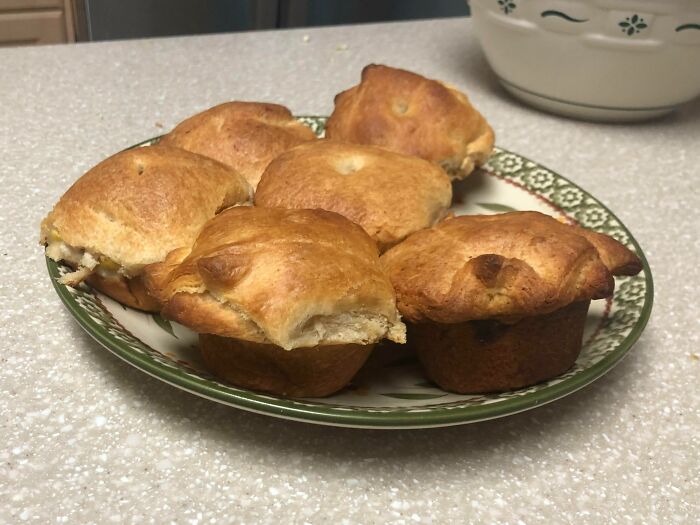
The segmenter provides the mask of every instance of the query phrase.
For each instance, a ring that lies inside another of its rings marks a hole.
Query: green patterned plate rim
[[[60,284],[57,280],[67,268],[46,258],[48,273],[61,300],[81,327],[103,347],[137,368],[172,385],[208,399],[253,412],[294,420],[335,426],[394,429],[407,428],[424,428],[462,424],[501,417],[531,409],[559,399],[589,384],[609,371],[625,356],[644,330],[651,313],[653,300],[653,282],[650,268],[639,244],[614,213],[589,193],[564,177],[522,156],[501,148],[496,149],[481,172],[504,187],[524,192],[563,220],[568,220],[611,235],[633,249],[643,262],[643,271],[637,276],[619,279],[613,300],[608,302],[601,322],[583,346],[586,359],[579,359],[572,369],[557,378],[528,388],[502,394],[463,396],[448,395],[433,386],[427,386],[433,394],[408,393],[382,394],[399,400],[395,406],[377,406],[345,405],[334,400],[286,399],[247,390],[221,383],[207,374],[200,372],[146,344],[123,326],[90,288],[83,285],[75,289]],[[480,213],[507,211],[514,206],[500,202],[482,203],[475,203]],[[297,118],[307,124],[319,135],[323,134],[326,117],[305,116]],[[410,400],[424,400],[436,397],[435,403],[421,404]],[[131,147],[147,146],[157,141],[157,137]],[[441,397],[453,398],[448,402],[438,402]],[[174,336],[169,325],[166,329]]]

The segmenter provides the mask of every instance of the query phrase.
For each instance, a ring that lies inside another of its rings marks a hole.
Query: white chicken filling
[[[76,286],[95,272],[104,278],[117,278],[122,276],[121,267],[116,263],[110,259],[103,256],[97,256],[85,250],[71,246],[60,240],[50,240],[46,247],[46,255],[54,261],[65,261],[77,270],[61,276],[60,283],[71,286]]]

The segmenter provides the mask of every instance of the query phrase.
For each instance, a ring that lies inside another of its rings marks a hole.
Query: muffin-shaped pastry
[[[409,322],[409,336],[429,377],[445,390],[461,393],[499,392],[527,386],[555,377],[571,367],[581,350],[583,329],[590,300],[612,296],[614,288],[613,275],[632,275],[641,271],[641,263],[634,253],[610,237],[565,224],[538,212],[515,212],[488,216],[461,216],[447,220],[430,229],[417,232],[382,256],[381,261],[396,290],[399,310]]]
[[[62,283],[75,286],[84,280],[97,289],[126,305],[148,311],[157,311],[159,306],[156,300],[145,292],[142,280],[142,270],[146,265],[163,260],[168,253],[178,247],[191,245],[204,223],[224,208],[240,204],[249,204],[253,193],[246,180],[233,169],[209,158],[175,148],[163,146],[151,146],[124,151],[106,159],[80,177],[63,196],[41,224],[41,243],[46,245],[46,255],[56,261],[63,261],[76,270],[62,278]]]
[[[327,123],[325,137],[335,140],[380,146],[403,154],[416,156],[439,164],[452,179],[462,179],[487,160],[494,145],[494,132],[483,117],[471,104],[465,95],[450,85],[407,71],[380,65],[368,65],[363,69],[360,84],[338,94],[335,98],[335,108]]]
[[[338,214],[321,210],[292,210],[269,208],[238,207],[223,212],[207,223],[191,248],[175,250],[163,262],[146,268],[146,286],[164,305],[162,314],[199,332],[202,355],[212,373],[238,386],[294,397],[313,397],[329,395],[346,385],[368,357],[374,343],[386,338],[398,342],[405,342],[405,328],[396,309],[394,289],[380,267],[376,245],[361,228]]]
[[[406,156],[377,147],[320,140],[298,146],[282,154],[270,163],[262,177],[255,196],[255,206],[290,208],[318,208],[336,212],[359,224],[377,243],[381,252],[399,242],[411,233],[433,225],[445,216],[453,198],[450,180],[438,166],[419,158]]]
[[[287,149],[311,140],[315,140],[316,136],[310,128],[296,120],[287,108],[280,105],[267,103],[234,101],[218,105],[195,115],[178,124],[171,132],[161,138],[160,144],[174,146],[212,158],[232,167],[241,173],[255,190],[264,170],[272,159]]]

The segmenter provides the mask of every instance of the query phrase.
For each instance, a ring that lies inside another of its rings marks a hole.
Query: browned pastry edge
[[[369,356],[374,345],[361,345],[353,344],[297,348],[292,351],[285,350],[275,345],[257,343],[205,334],[199,334],[199,347],[206,366],[216,376],[239,387],[290,397],[323,397],[331,395],[347,385]]]
[[[612,274],[617,276],[622,275],[630,276],[635,275],[641,271],[643,267],[640,258],[633,252],[615,239],[607,235],[580,227],[576,225],[576,230],[578,234],[586,238],[597,250],[604,264]]]
[[[454,324],[425,323],[408,325],[409,337],[429,378],[445,390],[462,394],[476,394],[508,391],[536,384],[562,374],[573,365],[581,350],[584,326],[590,301],[576,302],[546,315],[525,318],[513,324],[507,324],[488,320],[470,321]]]

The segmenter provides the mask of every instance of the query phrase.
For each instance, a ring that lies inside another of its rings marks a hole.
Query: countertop
[[[638,125],[605,125],[568,120],[526,108],[505,95],[485,63],[467,19],[173,38],[0,50],[1,253],[0,368],[0,523],[527,523],[696,523],[700,514],[700,360],[697,262],[700,258],[700,99],[665,119]],[[333,428],[279,420],[226,407],[188,394],[150,377],[117,359],[84,334],[61,304],[47,276],[42,250],[37,244],[39,221],[74,180],[105,156],[168,129],[185,117],[224,100],[239,99],[278,101],[299,114],[329,114],[334,94],[358,81],[361,68],[371,62],[392,64],[448,81],[465,90],[496,130],[498,143],[560,172],[601,198],[631,230],[649,258],[656,285],[655,309],[646,331],[625,360],[605,377],[567,398],[529,412],[489,422],[433,430],[375,431]]]

